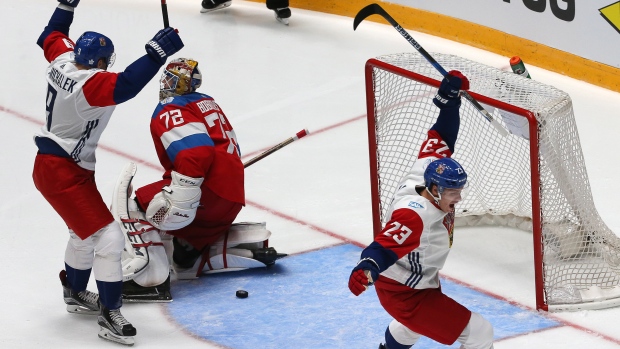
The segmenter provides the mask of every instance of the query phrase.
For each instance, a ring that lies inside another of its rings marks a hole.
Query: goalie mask
[[[198,62],[194,60],[186,58],[179,58],[171,61],[165,68],[160,79],[160,90],[159,97],[160,101],[169,97],[173,97],[195,92],[198,87],[200,87],[202,80],[202,76],[198,68]]]

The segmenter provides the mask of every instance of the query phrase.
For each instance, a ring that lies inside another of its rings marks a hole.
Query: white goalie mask
[[[159,97],[160,101],[166,98],[178,96],[194,92],[202,84],[202,76],[198,68],[198,62],[192,59],[186,58],[179,58],[171,61],[165,68],[160,79],[160,88]]]

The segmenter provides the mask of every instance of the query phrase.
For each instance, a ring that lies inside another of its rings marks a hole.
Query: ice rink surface
[[[354,32],[351,18],[294,9],[289,27],[278,23],[264,4],[234,0],[230,9],[201,15],[199,0],[170,0],[168,5],[171,25],[178,28],[186,46],[178,55],[198,59],[204,78],[200,91],[214,97],[234,126],[245,161],[307,127],[312,134],[246,169],[246,204],[237,221],[265,221],[273,234],[269,245],[291,256],[279,261],[274,268],[208,276],[195,281],[180,281],[172,283],[174,302],[167,304],[125,304],[122,314],[137,327],[136,348],[376,348],[390,319],[378,304],[374,290],[356,298],[347,291],[347,278],[361,251],[372,239],[363,67],[367,58],[414,50],[391,26],[366,21]],[[0,199],[2,277],[0,348],[110,348],[116,345],[97,338],[98,327],[94,317],[70,315],[66,311],[57,274],[63,267],[64,251],[68,235],[62,221],[33,186],[31,172],[36,149],[31,135],[45,122],[45,59],[35,42],[57,4],[54,0],[5,1],[0,17],[4,30],[0,43],[4,50],[0,73],[4,82],[0,86],[0,106],[2,161]],[[549,314],[535,312],[532,235],[520,230],[487,227],[457,229],[453,249],[443,272],[445,292],[485,314],[495,326],[496,349],[549,348],[620,348],[619,309]],[[528,65],[532,78],[566,91],[572,98],[583,151],[597,209],[612,231],[620,232],[618,173],[620,165],[614,142],[620,128],[620,94]],[[139,163],[135,187],[160,179],[161,172],[149,133],[149,118],[157,102],[158,82],[154,78],[135,99],[118,106],[102,138],[97,155],[97,183],[108,203],[120,168],[129,160]],[[144,45],[163,25],[158,1],[83,0],[77,10],[70,37],[75,40],[86,29],[101,32],[113,39],[118,59],[110,71],[120,71],[144,53]],[[411,35],[430,52],[451,53],[507,70],[508,58],[410,30]],[[243,301],[233,296],[237,288],[247,289],[251,296]],[[445,348],[425,340],[414,347]]]

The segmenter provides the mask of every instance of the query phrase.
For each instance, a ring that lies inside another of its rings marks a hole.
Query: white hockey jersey
[[[375,241],[385,248],[393,251],[399,259],[392,265],[382,272],[380,276],[389,278],[415,289],[435,288],[439,287],[439,279],[438,272],[443,268],[452,244],[454,223],[454,212],[447,213],[438,208],[435,203],[431,202],[416,192],[416,186],[424,186],[423,172],[430,162],[442,157],[448,157],[452,154],[435,131],[429,131],[428,139],[424,143],[418,157],[411,170],[404,178],[399,186],[387,215],[387,221],[381,233],[375,237]]]
[[[35,142],[41,153],[72,158],[81,167],[90,170],[95,170],[95,151],[102,133],[107,125],[116,105],[135,97],[158,72],[162,64],[146,54],[129,65],[123,72],[115,73],[95,68],[82,70],[77,68],[73,59],[74,43],[68,36],[69,27],[73,18],[73,11],[68,11],[64,5],[59,5],[37,42],[43,49],[44,56],[50,64],[46,71],[47,88],[46,99],[46,123],[34,137]]]
[[[103,71],[99,69],[78,70],[73,62],[73,52],[69,51],[58,56],[49,66],[46,71],[48,84],[46,98],[46,123],[39,132],[35,133],[35,142],[38,137],[48,138],[59,146],[80,166],[89,170],[95,170],[95,151],[99,140],[116,106],[114,105],[100,107],[91,105],[85,97],[83,86],[93,75]]]

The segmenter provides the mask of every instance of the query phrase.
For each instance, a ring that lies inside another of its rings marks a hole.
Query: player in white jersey
[[[101,328],[99,337],[131,345],[137,330],[120,314],[122,285],[121,254],[124,247],[124,235],[105,204],[95,184],[95,152],[98,141],[116,105],[135,97],[158,71],[168,57],[184,46],[174,28],[161,29],[145,46],[147,53],[135,61],[120,73],[107,72],[115,58],[113,42],[104,35],[94,32],[86,32],[74,43],[68,36],[75,9],[80,0],[58,0],[59,4],[37,41],[50,65],[47,69],[46,123],[34,138],[39,150],[35,159],[33,178],[35,185],[68,226],[70,237],[65,253],[65,269],[60,272],[64,298],[69,312],[99,315],[97,320]],[[92,269],[100,294],[86,290]]]
[[[459,71],[450,71],[448,77],[443,79],[433,102],[440,110],[436,123],[432,126],[415,162],[410,171],[401,182],[395,194],[382,231],[362,253],[360,261],[350,274],[349,289],[357,296],[374,284],[381,304],[394,319],[386,329],[385,342],[380,345],[379,349],[407,349],[414,345],[422,335],[446,345],[459,341],[462,349],[493,349],[493,329],[490,323],[479,314],[471,311],[442,293],[438,272],[443,268],[453,241],[455,205],[460,201],[467,184],[467,174],[461,165],[452,158],[460,124],[460,91],[469,89],[469,81]]]

